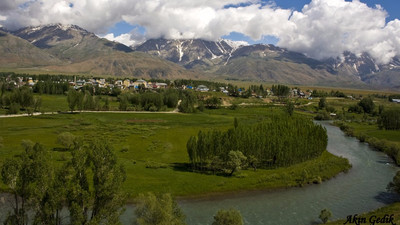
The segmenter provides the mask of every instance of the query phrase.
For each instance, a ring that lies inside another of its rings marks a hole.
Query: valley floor
[[[22,151],[21,141],[26,139],[41,143],[52,152],[53,166],[59,166],[70,157],[70,153],[64,150],[57,142],[58,135],[63,132],[69,132],[77,136],[82,136],[85,140],[106,139],[112,144],[119,160],[125,167],[127,174],[127,180],[124,185],[124,190],[133,196],[143,192],[170,193],[176,196],[191,196],[206,195],[244,190],[287,188],[329,179],[350,168],[347,159],[337,157],[327,152],[315,159],[286,168],[270,169],[260,169],[255,172],[251,169],[243,170],[234,177],[219,176],[206,173],[195,173],[188,169],[187,165],[189,161],[186,149],[186,143],[190,136],[195,135],[201,130],[219,129],[223,130],[233,127],[233,121],[235,117],[246,123],[254,123],[274,113],[281,113],[283,109],[272,107],[262,107],[258,108],[240,108],[236,110],[221,109],[217,110],[207,110],[203,113],[189,114],[163,113],[110,113],[48,114],[32,117],[0,118],[0,135],[3,139],[3,146],[0,150],[0,162]],[[307,177],[303,172],[307,170]]]

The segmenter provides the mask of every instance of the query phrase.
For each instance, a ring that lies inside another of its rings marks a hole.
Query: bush
[[[9,108],[7,112],[7,114],[18,114],[20,109],[20,105],[17,103],[11,103]]]
[[[364,98],[357,104],[361,107],[362,107],[364,112],[367,113],[372,113],[375,107],[375,105],[371,97],[366,97],[368,98]]]
[[[363,108],[361,106],[357,105],[353,105],[349,107],[348,112],[356,113],[360,114],[363,113]]]
[[[329,114],[327,113],[329,112],[323,111],[319,113],[315,116],[315,118],[313,119],[318,120],[330,120],[331,118]]]
[[[152,169],[167,168],[168,166],[168,165],[163,163],[153,162],[152,161],[148,161],[145,163],[145,167],[148,168]]]
[[[229,209],[231,210],[219,210],[215,216],[214,217],[214,222],[211,224],[214,225],[243,225],[243,220],[241,215],[239,211],[234,209]]]
[[[238,104],[234,103],[233,102],[231,106],[229,106],[229,109],[234,110],[236,110],[238,108]]]

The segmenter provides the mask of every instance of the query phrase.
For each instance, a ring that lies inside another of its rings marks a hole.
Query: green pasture
[[[22,148],[20,144],[22,140],[29,140],[43,144],[51,153],[53,165],[57,167],[63,164],[70,156],[69,151],[60,151],[64,147],[56,143],[58,135],[63,132],[69,132],[87,141],[96,140],[108,140],[113,146],[120,163],[124,165],[127,173],[127,179],[124,185],[124,189],[133,196],[143,192],[167,192],[177,196],[195,196],[243,190],[278,188],[301,185],[328,179],[349,168],[348,161],[325,152],[318,158],[286,168],[254,171],[250,169],[244,170],[232,177],[220,176],[203,173],[194,173],[187,168],[188,158],[186,150],[186,143],[190,136],[195,135],[201,130],[220,129],[227,129],[233,126],[233,121],[235,117],[239,118],[240,123],[255,123],[268,117],[273,113],[283,113],[282,108],[267,107],[251,108],[208,110],[203,113],[189,114],[133,113],[87,113],[43,115],[32,117],[6,118],[0,118],[0,135],[3,139],[3,146],[0,150],[0,164],[10,157],[21,152]]]

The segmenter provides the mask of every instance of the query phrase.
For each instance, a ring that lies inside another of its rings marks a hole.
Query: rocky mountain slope
[[[33,67],[47,65],[58,64],[62,62],[59,59],[48,53],[32,45],[27,41],[10,34],[4,30],[0,30],[0,63],[1,67],[5,68],[24,67]]]
[[[119,43],[100,38],[94,34],[79,27],[74,25],[70,25],[53,24],[48,26],[30,27],[7,33],[7,35],[22,41],[26,44],[19,47],[20,51],[25,51],[30,48],[38,50],[30,55],[35,59],[42,59],[41,55],[46,55],[55,60],[42,60],[40,65],[42,70],[67,73],[80,73],[102,75],[129,76],[133,76],[145,78],[186,78],[195,77],[196,75],[173,63],[158,57],[154,57],[148,54],[139,52],[135,52],[129,47]],[[20,60],[16,59],[13,61],[18,62],[14,67],[30,67],[33,63],[26,63]],[[0,66],[3,67],[3,62]]]

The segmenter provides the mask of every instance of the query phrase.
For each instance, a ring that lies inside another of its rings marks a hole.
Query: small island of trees
[[[283,115],[275,115],[268,120],[255,124],[239,124],[235,121],[235,127],[226,131],[214,130],[207,132],[200,131],[197,136],[191,136],[187,143],[187,150],[193,169],[198,170],[211,170],[215,172],[224,171],[231,175],[234,171],[247,164],[255,169],[288,166],[308,160],[319,156],[326,150],[327,144],[327,137],[326,130],[320,125],[314,124],[311,120]]]

